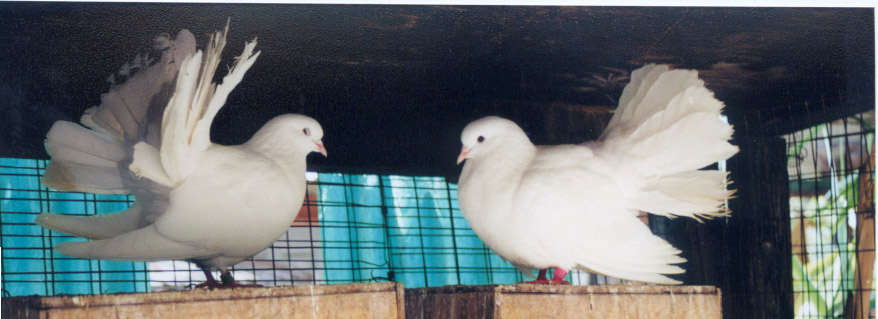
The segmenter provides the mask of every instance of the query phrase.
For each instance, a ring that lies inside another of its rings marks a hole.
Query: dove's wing
[[[290,182],[275,163],[265,158],[253,155],[241,147],[216,146],[209,149],[199,170],[188,177],[186,181],[173,190],[171,203],[153,224],[106,239],[58,245],[56,249],[59,253],[72,257],[112,260],[146,261],[176,259],[207,259],[219,256],[240,260],[248,258],[270,246],[283,233],[288,229],[304,199],[304,177],[301,184]]]
[[[670,265],[686,261],[677,255],[679,251],[660,238],[653,235],[647,227],[636,218],[636,212],[625,207],[626,197],[631,195],[607,174],[612,171],[603,159],[596,157],[587,146],[564,145],[553,147],[542,147],[531,165],[523,176],[514,200],[516,224],[526,228],[516,232],[521,253],[532,254],[532,260],[552,261],[554,265],[577,265],[606,275],[634,280],[668,284],[680,283],[661,275],[684,272],[680,267]]]
[[[211,37],[206,52],[200,51],[184,60],[180,69],[173,96],[164,112],[161,130],[161,146],[157,148],[147,143],[139,143],[135,145],[134,160],[130,167],[137,175],[147,178],[159,184],[171,187],[183,180],[197,167],[200,156],[210,145],[210,126],[215,116],[224,104],[229,93],[242,79],[246,71],[252,66],[259,54],[252,52],[256,44],[255,40],[247,43],[241,56],[237,59],[227,75],[223,79],[223,83],[218,85],[212,80],[220,60],[222,50],[226,42],[227,25],[225,31],[219,31]]]

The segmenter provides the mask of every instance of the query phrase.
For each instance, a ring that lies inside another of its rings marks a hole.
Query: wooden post
[[[715,252],[719,254],[718,262],[713,269],[717,273],[709,277],[719,280],[716,284],[724,293],[723,305],[725,318],[772,319],[793,318],[792,263],[789,199],[789,181],[786,158],[786,142],[780,138],[761,138],[747,141],[736,141],[741,152],[730,159],[729,164],[736,198],[730,200],[731,217],[727,219],[721,233],[711,234],[722,238],[721,247],[716,247]]]
[[[874,148],[871,153],[871,159],[859,168],[859,190],[857,206],[857,228],[856,232],[857,248],[857,268],[855,274],[855,287],[851,301],[845,312],[845,318],[864,319],[870,318],[870,299],[872,290],[875,255],[875,213],[874,198],[875,190],[874,185],[875,153]]]

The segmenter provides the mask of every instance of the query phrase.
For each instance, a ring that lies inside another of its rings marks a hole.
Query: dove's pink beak
[[[465,160],[468,156],[471,150],[471,149],[465,146],[463,146],[461,151],[459,155],[457,160],[457,164],[459,164]]]
[[[315,140],[314,142],[316,145],[316,150],[321,154],[326,157],[328,157],[328,154],[322,142],[322,140]]]

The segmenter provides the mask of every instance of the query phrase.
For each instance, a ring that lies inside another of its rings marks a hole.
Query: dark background
[[[224,65],[240,53],[244,42],[257,36],[261,56],[218,115],[211,131],[214,142],[233,145],[245,141],[270,118],[289,111],[313,116],[324,125],[330,158],[311,157],[312,166],[322,171],[439,175],[455,180],[460,168],[454,164],[460,146],[459,135],[465,123],[485,115],[504,115],[520,123],[536,143],[581,142],[599,135],[600,126],[581,128],[574,134],[554,134],[576,126],[570,114],[613,109],[630,72],[647,63],[668,63],[675,67],[696,69],[726,107],[739,135],[774,134],[810,124],[790,120],[820,109],[823,119],[843,116],[832,107],[844,100],[847,108],[874,109],[874,10],[870,8],[715,8],[368,5],[136,4],[102,3],[27,3],[5,2],[0,4],[0,157],[47,158],[41,142],[55,120],[77,120],[86,108],[99,104],[99,96],[109,88],[107,77],[138,53],[147,51],[156,35],[191,29],[202,47],[209,33],[231,20],[228,46],[224,53]]]

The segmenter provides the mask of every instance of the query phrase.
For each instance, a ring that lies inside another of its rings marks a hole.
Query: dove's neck
[[[537,148],[525,138],[524,140],[506,144],[502,151],[493,152],[472,160],[468,159],[464,166],[459,183],[460,188],[473,190],[467,194],[482,193],[471,199],[475,202],[490,201],[489,197],[512,197],[522,176],[536,155]],[[483,206],[476,204],[475,206]]]
[[[248,141],[244,145],[256,153],[268,158],[280,166],[290,180],[296,181],[302,179],[306,170],[306,158],[310,151],[294,143],[292,143],[282,136],[273,132],[264,132],[261,130]]]

